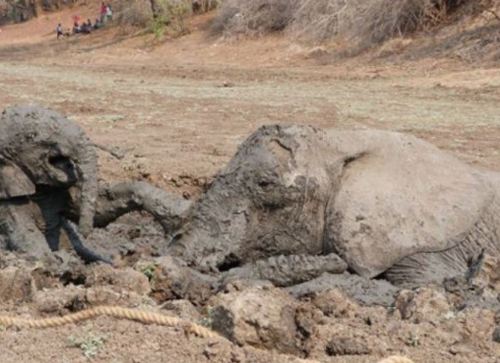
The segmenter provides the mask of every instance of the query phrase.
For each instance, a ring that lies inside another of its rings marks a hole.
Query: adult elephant
[[[210,188],[191,209],[186,224],[177,233],[164,253],[180,256],[192,266],[203,271],[230,271],[234,274],[270,279],[281,285],[291,284],[312,278],[325,271],[340,272],[347,268],[365,277],[371,278],[384,273],[390,281],[401,283],[416,283],[441,280],[446,277],[466,273],[484,251],[500,256],[500,177],[498,173],[475,169],[426,142],[405,134],[382,131],[325,131],[305,126],[266,126],[259,129],[244,142],[226,168],[218,174]]]

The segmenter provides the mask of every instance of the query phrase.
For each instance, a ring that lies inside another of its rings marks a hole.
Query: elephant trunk
[[[179,257],[202,272],[215,272],[225,270],[230,266],[238,265],[240,260],[240,244],[246,233],[247,221],[245,217],[248,206],[244,200],[238,200],[238,196],[234,193],[224,193],[216,182],[212,189],[203,196],[193,207],[190,214],[187,218],[189,220],[174,236],[167,248],[167,254]]]
[[[219,241],[212,231],[206,229],[199,225],[193,225],[193,223],[188,223],[175,234],[171,242],[167,248],[167,255],[178,257],[187,263],[191,267],[205,273],[218,272],[217,265],[220,259],[219,254],[222,252],[216,247]],[[210,246],[209,248],[205,247]]]
[[[81,194],[80,207],[79,232],[85,237],[89,235],[93,229],[96,201],[98,193],[97,168],[97,157],[95,152],[89,142],[80,147],[78,153],[78,167],[81,174],[80,190]]]

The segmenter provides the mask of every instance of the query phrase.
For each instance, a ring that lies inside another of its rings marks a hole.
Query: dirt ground
[[[148,36],[129,36],[111,29],[76,39],[56,40],[52,30],[57,20],[70,18],[72,9],[59,14],[47,15],[26,24],[5,26],[0,33],[0,110],[12,104],[37,103],[61,111],[80,123],[94,142],[124,155],[121,160],[99,150],[101,177],[110,182],[128,179],[144,180],[189,198],[194,198],[219,169],[229,160],[242,140],[261,125],[277,123],[302,123],[324,128],[380,128],[407,132],[423,138],[453,153],[470,163],[500,171],[500,67],[493,65],[473,67],[450,58],[391,63],[380,60],[369,62],[364,58],[326,64],[319,60],[322,51],[277,36],[238,42],[211,38],[204,32],[207,16],[193,19],[191,35],[159,44]],[[0,329],[0,362],[165,362],[292,362],[294,358],[231,343],[222,338],[213,340],[186,336],[179,330],[105,318],[43,331]],[[500,314],[490,309],[476,309],[455,314],[431,304],[429,316],[440,313],[439,318],[428,318],[416,319],[390,315],[390,308],[356,307],[357,313],[334,319],[325,313],[318,341],[333,332],[349,332],[348,337],[366,342],[367,348],[341,354],[317,353],[318,347],[304,348],[298,356],[329,362],[376,362],[378,358],[394,354],[404,354],[419,362],[500,362],[500,344],[491,340],[496,318],[500,324]],[[15,315],[45,315],[38,304],[25,296],[18,300],[0,299],[0,310]],[[146,291],[137,292],[139,299],[130,299],[126,288],[121,285],[117,293],[127,305],[163,309]],[[134,226],[126,220],[114,227],[126,235]],[[89,359],[84,354],[94,347],[96,351]],[[65,307],[50,311],[57,314],[69,310]]]

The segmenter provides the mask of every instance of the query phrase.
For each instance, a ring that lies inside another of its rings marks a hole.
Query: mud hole
[[[164,241],[162,228],[147,215],[132,213],[103,229],[95,231],[88,241],[90,247],[120,256],[115,261],[116,267],[105,265],[83,265],[70,249],[57,252],[52,259],[38,262],[25,261],[21,256],[8,253],[0,256],[0,279],[1,313],[24,317],[58,316],[100,305],[116,305],[160,312],[209,327],[220,334],[220,338],[201,338],[184,334],[182,330],[102,317],[91,321],[44,330],[2,329],[1,361],[85,361],[89,360],[125,362],[164,361],[165,357],[185,362],[298,362],[302,359],[325,362],[376,362],[378,358],[395,354],[409,356],[416,362],[496,362],[499,355],[498,331],[500,326],[499,295],[500,279],[496,281],[477,278],[473,285],[462,288],[459,282],[446,287],[432,286],[411,290],[398,289],[382,281],[366,280],[346,273],[342,275],[324,275],[315,281],[287,289],[276,288],[266,281],[234,281],[220,290],[209,281],[201,281],[186,275],[167,257],[157,257]],[[323,287],[317,292],[314,284]]]

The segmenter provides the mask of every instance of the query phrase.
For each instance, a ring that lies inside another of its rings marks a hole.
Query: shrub
[[[71,335],[68,339],[70,346],[80,348],[83,354],[86,358],[90,359],[94,358],[103,347],[106,339],[102,336],[90,333],[82,338],[77,338]]]
[[[204,13],[212,10],[216,8],[220,5],[221,1],[222,0],[193,0],[192,3],[192,11],[195,13]]]
[[[339,38],[345,39],[359,47],[366,48],[384,41],[392,37],[406,35],[418,30],[427,29],[442,22],[449,13],[458,7],[466,3],[470,3],[475,0],[301,0],[226,0],[222,5],[212,27],[213,32],[226,35],[242,34],[253,35],[286,29],[289,34],[315,42],[321,42],[333,40]]]
[[[153,18],[153,13],[151,3],[149,0],[118,0],[113,3],[114,18],[115,18],[118,24],[144,28],[148,26]]]
[[[446,0],[370,0],[365,6],[361,6],[350,14],[352,25],[349,29],[342,29],[344,33],[358,40],[360,46],[367,47],[384,41],[395,36],[403,36],[411,33],[417,30],[425,29],[431,26],[439,24],[444,18],[447,12]]]
[[[42,11],[57,11],[74,5],[79,0],[63,0],[65,1],[57,0],[0,0],[0,25],[15,22],[21,22],[29,20],[40,15]]]
[[[315,42],[323,42],[331,39],[339,35],[342,30],[349,28],[348,22],[350,17],[348,12],[351,12],[358,7],[353,4],[356,0],[307,0],[302,2],[295,12],[289,28],[289,30],[294,36]]]
[[[187,27],[185,23],[185,19],[191,12],[191,0],[121,0],[116,2],[115,12],[117,21],[120,25],[127,25],[136,27],[145,28],[152,33],[159,39],[167,33],[172,36],[177,36],[187,32]]]
[[[149,27],[151,31],[157,39],[161,39],[167,32],[172,36],[177,36],[187,33],[187,28],[185,22],[185,18],[190,14],[191,8],[187,1],[161,0],[155,0],[155,4],[153,10],[153,18],[150,22]]]
[[[300,1],[300,0],[227,0],[223,2],[218,14],[212,25],[212,32],[231,35],[238,34],[254,35],[283,30],[288,26]]]

